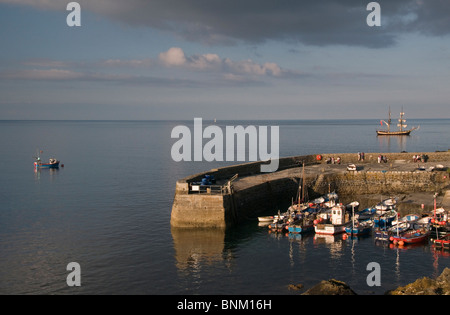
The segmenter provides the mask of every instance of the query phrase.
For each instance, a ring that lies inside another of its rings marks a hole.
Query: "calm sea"
[[[358,239],[322,238],[311,236],[294,238],[272,234],[252,221],[226,231],[208,230],[181,231],[170,229],[170,216],[176,179],[231,163],[185,162],[176,163],[171,158],[170,151],[175,139],[171,139],[171,130],[178,125],[193,126],[193,121],[0,121],[1,172],[0,209],[0,294],[276,294],[298,294],[287,289],[288,284],[302,284],[307,288],[323,280],[333,278],[347,282],[358,294],[380,294],[399,285],[404,285],[424,276],[435,277],[446,267],[450,267],[450,257],[437,253],[428,245],[399,249],[377,244],[371,237]],[[425,151],[446,150],[450,148],[450,120],[411,120],[408,125],[421,127],[408,138],[376,138],[375,131],[380,122],[375,120],[315,121],[234,121],[216,122],[220,126],[233,125],[280,126],[280,156],[322,153]],[[33,171],[33,157],[37,149],[43,150],[42,158],[57,157],[64,166],[58,170]],[[81,287],[68,287],[65,280],[69,273],[66,268],[71,261],[81,265]],[[381,265],[381,287],[368,287],[366,280],[369,272],[365,269],[371,261]]]

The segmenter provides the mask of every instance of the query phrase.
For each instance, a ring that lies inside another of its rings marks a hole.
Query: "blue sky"
[[[437,0],[422,1],[416,0],[378,1],[381,7],[381,27],[369,27],[366,23],[368,1],[231,0],[227,1],[205,0],[132,0],[128,1],[104,0],[78,1],[81,6],[81,27],[69,27],[66,23],[68,1],[52,0],[0,0],[0,119],[192,119],[197,116],[206,119],[306,119],[385,118],[389,105],[394,113],[403,107],[409,118],[450,118],[450,36],[450,2]]]

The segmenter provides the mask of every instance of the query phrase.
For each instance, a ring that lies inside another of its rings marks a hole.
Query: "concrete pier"
[[[314,198],[330,191],[337,191],[342,202],[357,200],[362,204],[372,205],[385,196],[401,196],[400,203],[410,207],[425,204],[425,211],[433,206],[433,195],[436,191],[440,194],[438,204],[448,203],[450,196],[444,197],[450,185],[449,174],[446,170],[450,167],[450,152],[418,152],[416,153],[366,153],[364,161],[359,161],[357,153],[311,155],[280,158],[279,171],[272,173],[260,173],[260,162],[249,163],[216,169],[177,180],[171,218],[171,226],[182,228],[213,227],[224,228],[248,219],[256,219],[258,215],[275,214],[278,210],[285,211],[297,193],[302,174],[302,163],[305,163],[304,173],[308,196]],[[215,175],[216,185],[206,186],[196,185],[206,175]],[[413,155],[426,156],[426,162],[413,162]],[[327,159],[340,157],[341,164],[327,164]],[[357,171],[348,171],[346,166],[350,163],[357,165]],[[387,157],[387,163],[377,163],[380,155]]]

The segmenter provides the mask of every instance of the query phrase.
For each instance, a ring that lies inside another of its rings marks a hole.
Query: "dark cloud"
[[[114,20],[120,21],[129,25],[146,26],[175,33],[189,40],[212,44],[217,43],[228,44],[241,42],[258,43],[268,40],[278,40],[300,42],[305,44],[322,46],[329,45],[343,45],[373,47],[385,47],[395,44],[398,35],[405,32],[418,32],[428,35],[446,35],[450,33],[450,0],[388,0],[378,1],[382,11],[382,27],[369,27],[366,23],[367,16],[370,12],[366,9],[369,0],[204,0],[78,0],[83,10],[89,10]],[[16,3],[49,9],[61,9],[61,3],[57,0],[15,0]],[[2,2],[11,2],[11,0],[0,0]]]
[[[370,27],[365,23],[369,12],[366,8],[370,1],[354,0],[323,0],[319,1],[283,0],[166,0],[148,1],[144,0],[118,1],[108,1],[109,5],[90,0],[84,6],[97,12],[131,25],[143,25],[174,32],[189,40],[207,43],[230,43],[242,41],[253,43],[263,42],[267,40],[283,40],[321,46],[338,44],[355,46],[376,47],[385,47],[395,44],[397,34],[405,32],[420,32],[433,35],[444,35],[450,33],[450,0],[393,0],[378,1],[382,11],[382,27]]]

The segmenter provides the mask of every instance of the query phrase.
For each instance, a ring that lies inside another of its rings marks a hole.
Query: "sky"
[[[381,9],[381,26],[368,26],[366,20],[371,11],[366,9],[370,1],[354,0],[132,0],[80,0],[81,26],[68,26],[66,20],[71,11],[66,10],[69,1],[53,0],[0,0],[0,119],[191,120],[195,118],[224,120],[301,119],[386,119],[389,106],[395,115],[403,108],[408,118],[450,118],[450,0],[393,0],[377,1]]]

